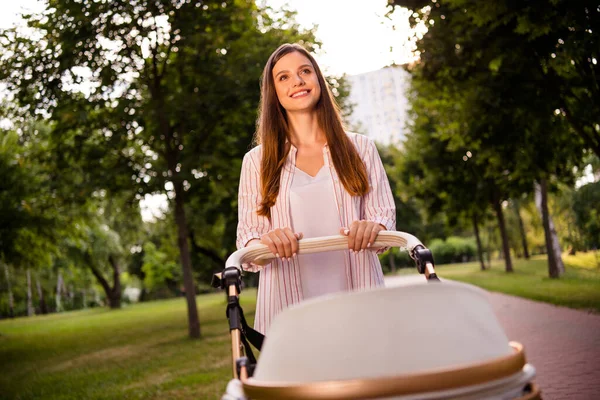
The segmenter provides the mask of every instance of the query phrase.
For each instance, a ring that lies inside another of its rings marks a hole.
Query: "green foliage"
[[[144,255],[142,270],[144,274],[144,284],[147,289],[150,290],[162,285],[168,280],[173,280],[177,273],[179,266],[175,263],[171,261],[168,261],[168,255],[158,250],[152,242],[146,242],[143,247]]]
[[[412,156],[407,152],[392,146],[378,148],[383,163],[389,180],[396,207],[396,224],[397,230],[406,232],[415,235],[422,241],[426,243],[433,238],[447,236],[444,215],[428,213],[423,204],[426,200],[420,201],[413,195],[417,187],[420,187],[419,176],[407,176],[405,168],[406,160]],[[404,257],[399,253],[400,258]]]
[[[507,122],[521,118],[530,119],[529,127],[544,131],[543,137],[552,142],[564,136],[562,128],[548,136],[548,124],[539,125],[536,119],[543,117],[548,119],[554,112],[563,123],[567,122],[585,146],[600,155],[599,105],[593,99],[598,96],[599,56],[599,34],[596,28],[600,21],[600,12],[594,2],[585,1],[574,4],[567,0],[560,0],[549,3],[542,1],[523,3],[504,1],[482,4],[473,0],[441,0],[423,9],[412,1],[394,0],[393,4],[411,7],[417,12],[411,17],[413,24],[420,22],[428,25],[428,33],[417,42],[425,75],[435,80],[451,79],[468,84],[484,78],[491,76],[500,79],[513,78],[504,85],[497,85],[489,106],[496,106],[497,118],[503,118],[504,105],[521,103],[522,107],[509,107]],[[555,159],[565,157],[558,154],[537,156],[534,164],[544,170],[557,167]],[[544,145],[544,141],[524,138],[526,145]],[[507,137],[522,137],[523,131],[506,131]],[[563,137],[562,143],[569,144]],[[548,149],[561,149],[555,146]]]
[[[581,231],[586,239],[587,248],[600,248],[600,182],[585,184],[577,190],[573,192],[573,211],[575,215],[575,224]]]
[[[379,256],[380,261],[384,274],[396,272],[392,268],[392,263],[390,259],[393,257],[393,265],[396,269],[403,268],[416,268],[416,264],[410,257],[407,251],[402,251],[397,248],[391,248],[391,249],[380,255]]]
[[[451,236],[445,240],[437,239],[432,240],[429,244],[429,248],[433,253],[436,264],[437,265],[461,262],[465,262],[473,260],[477,253],[476,243],[474,238],[466,238]]]

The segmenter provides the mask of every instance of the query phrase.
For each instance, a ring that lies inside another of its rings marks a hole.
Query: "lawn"
[[[190,340],[187,336],[186,304],[183,298],[132,305],[120,310],[96,309],[0,321],[0,399],[218,399],[223,394],[226,383],[231,376],[230,342],[225,312],[225,301],[222,293],[198,296],[198,305],[202,331],[202,340]],[[251,319],[254,309],[256,290],[248,289],[242,295],[245,313]]]
[[[442,265],[436,266],[436,271],[440,278],[452,279],[476,285],[491,291],[499,292],[568,307],[587,310],[594,312],[600,312],[600,253],[589,252],[579,253],[574,256],[563,255],[566,272],[564,276],[559,279],[549,279],[547,261],[545,256],[534,256],[530,260],[518,259],[513,259],[513,273],[506,273],[503,261],[492,261],[492,268],[481,272],[479,263],[471,263]],[[399,274],[415,274],[415,269],[401,269]]]

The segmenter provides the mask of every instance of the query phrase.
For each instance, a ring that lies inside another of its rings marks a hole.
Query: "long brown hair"
[[[272,72],[275,65],[282,57],[293,52],[299,52],[310,60],[316,73],[321,90],[321,95],[316,105],[317,119],[319,126],[325,133],[333,164],[344,187],[352,196],[361,196],[367,193],[369,189],[366,168],[353,144],[345,133],[340,114],[339,108],[323,75],[316,61],[305,48],[297,44],[286,44],[282,45],[271,54],[264,68],[262,76],[261,94],[255,139],[255,144],[262,144],[261,179],[261,187],[262,201],[258,210],[258,214],[270,218],[270,208],[275,204],[280,186],[280,176],[290,148],[286,144],[289,134],[289,128],[286,112],[279,102],[276,92]]]

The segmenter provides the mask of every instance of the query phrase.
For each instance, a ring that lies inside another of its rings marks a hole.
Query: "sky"
[[[297,11],[297,20],[301,26],[308,27],[317,25],[316,37],[322,42],[325,53],[317,55],[318,64],[328,73],[339,74],[345,73],[351,75],[377,70],[393,63],[401,64],[412,60],[410,43],[408,39],[411,30],[408,21],[409,11],[398,9],[389,20],[385,15],[387,11],[387,0],[267,0],[266,3],[276,9],[287,3],[289,8]]]

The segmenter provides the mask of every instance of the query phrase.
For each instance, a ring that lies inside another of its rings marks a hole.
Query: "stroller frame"
[[[291,400],[308,399],[332,400],[337,399],[360,399],[386,397],[404,395],[414,395],[425,392],[452,392],[452,390],[474,385],[484,385],[491,381],[501,381],[519,372],[527,364],[522,345],[516,342],[510,342],[513,354],[482,362],[422,373],[406,374],[401,376],[337,381],[326,381],[297,384],[291,384],[264,382],[256,383],[248,380],[253,374],[256,363],[248,339],[259,349],[262,343],[262,337],[257,341],[256,334],[262,336],[247,326],[239,301],[239,295],[241,291],[242,264],[250,262],[267,262],[275,257],[265,245],[257,245],[235,251],[228,259],[224,271],[214,275],[212,285],[226,291],[228,300],[227,316],[229,320],[232,350],[233,378],[241,380],[245,392],[253,399],[268,398],[287,399]],[[389,247],[399,247],[407,250],[411,258],[415,261],[418,272],[424,275],[428,282],[439,282],[435,269],[432,253],[416,237],[403,232],[381,231],[373,244],[372,248]],[[299,253],[304,254],[347,249],[347,236],[331,236],[319,238],[306,239],[299,241]],[[541,399],[539,388],[533,383],[528,383],[529,392],[518,400],[530,400]]]

